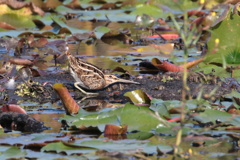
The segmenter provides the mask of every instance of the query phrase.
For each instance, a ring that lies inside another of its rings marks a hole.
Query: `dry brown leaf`
[[[40,7],[35,6],[35,4],[31,2],[22,2],[15,0],[0,0],[0,4],[5,4],[9,6],[10,8],[15,9],[20,9],[26,7],[30,8],[30,10],[34,13],[36,13],[40,15],[41,16],[43,16],[45,14],[43,10],[42,12],[42,9],[38,8]]]
[[[181,67],[171,63],[167,61],[162,61],[156,58],[153,58],[152,60],[152,64],[160,70],[164,72],[169,72],[167,71],[174,72],[182,71],[185,69]]]
[[[80,2],[77,0],[72,0],[71,2],[63,6],[73,9],[77,9],[82,10],[84,9],[80,6]]]
[[[18,65],[33,65],[33,61],[32,61],[28,59],[13,58],[12,58],[9,60],[10,63]]]
[[[40,48],[44,47],[48,42],[49,41],[45,38],[40,38],[36,40],[35,40],[31,43],[30,44],[31,47],[35,47]]]
[[[109,135],[117,135],[126,134],[128,126],[127,125],[123,125],[119,126],[119,125],[108,124],[105,126],[104,133],[104,134]]]
[[[57,92],[64,105],[64,106],[66,113],[67,114],[69,115],[78,113],[79,108],[80,108],[73,98],[72,97],[68,91],[68,89],[61,83],[57,83],[53,85],[53,87]]]
[[[201,59],[197,59],[193,61],[189,62],[186,64],[186,68],[189,69],[197,65],[203,61],[205,59],[203,58],[199,58]],[[180,65],[180,67],[184,68],[184,65]]]

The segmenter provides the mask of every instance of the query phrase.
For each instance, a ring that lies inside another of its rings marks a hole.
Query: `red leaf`
[[[179,35],[177,34],[161,34],[161,36],[162,37],[167,40],[171,39],[175,39],[179,38]],[[153,36],[148,36],[148,38],[159,38],[160,36],[158,35],[151,35]]]
[[[16,30],[16,28],[11,25],[4,22],[0,22],[0,28],[11,30]]]
[[[166,61],[162,61],[156,58],[153,58],[152,60],[152,64],[156,67],[162,71],[166,72],[170,71],[171,72],[175,72],[182,71],[185,69],[181,67]]]
[[[181,121],[181,117],[177,117],[175,118],[170,119],[167,121],[172,122],[176,122]]]
[[[15,112],[25,114],[27,114],[25,110],[23,108],[18,105],[12,104],[8,104],[10,105],[3,105],[1,108],[2,112]]]

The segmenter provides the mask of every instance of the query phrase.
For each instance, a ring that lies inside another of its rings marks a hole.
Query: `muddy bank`
[[[129,91],[136,90],[141,90],[145,92],[151,96],[151,97],[166,100],[182,100],[182,73],[178,72],[179,73],[171,73],[159,74],[151,76],[137,76],[131,79],[140,83],[140,85],[132,84],[116,84],[103,91],[99,91],[99,96],[96,98],[114,102],[114,101],[122,103],[129,101],[128,98],[123,96],[124,93]],[[16,95],[15,90],[6,90],[6,94],[11,98],[7,99],[8,103],[11,102],[21,100],[29,100],[41,102],[46,102],[48,101],[53,102],[59,99],[56,93],[52,88],[53,83],[63,83],[69,90],[73,94],[74,99],[78,100],[83,98],[84,96],[73,86],[74,80],[68,71],[60,71],[53,74],[53,73],[43,76],[37,77],[33,77],[32,80],[34,82],[39,82],[37,86],[36,84],[31,85],[27,85],[32,92],[36,92],[34,96],[26,96],[20,97]],[[218,77],[209,75],[205,75],[201,73],[192,73],[188,78],[188,84],[189,90],[187,99],[195,98],[200,95],[205,99],[209,99],[214,101],[217,98],[221,98],[222,95],[226,94],[231,92],[231,85],[227,85],[226,83],[221,81]],[[24,83],[22,80],[18,79],[16,82],[19,84]],[[216,90],[210,98],[209,94],[214,90]]]

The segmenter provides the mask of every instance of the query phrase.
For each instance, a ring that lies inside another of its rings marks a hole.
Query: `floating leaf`
[[[141,90],[133,90],[135,91],[131,91],[124,94],[124,96],[129,97],[134,104],[150,104],[150,99],[146,93]]]
[[[22,150],[15,146],[14,146],[12,147],[11,147],[3,152],[2,154],[0,151],[0,158],[3,159],[19,159],[20,157],[24,158],[27,153],[26,151],[22,151]]]
[[[65,153],[69,155],[76,153],[80,154],[87,153],[91,153],[98,150],[104,150],[110,152],[112,152],[133,153],[138,152],[140,148],[142,152],[151,154],[156,153],[156,145],[154,145],[147,141],[125,140],[112,141],[108,141],[92,139],[86,139],[79,143],[71,143],[63,142],[51,143],[46,146],[42,148],[42,151],[54,151],[58,153],[64,152]]]
[[[128,131],[138,130],[139,131],[149,131],[157,127],[158,126],[164,126],[169,123],[156,115],[155,114],[152,110],[145,106],[139,106],[128,104],[124,105],[126,106],[120,108],[115,111],[121,114],[119,114],[121,124],[125,124],[128,125]]]
[[[79,108],[80,108],[73,98],[72,97],[65,86],[61,83],[57,83],[53,85],[53,87],[57,92],[64,105],[65,110],[67,114],[71,114],[78,113]]]
[[[164,15],[161,8],[157,7],[157,6],[149,4],[140,4],[136,6],[136,10],[130,13],[132,14],[142,16],[144,14],[157,18],[165,16]]]
[[[149,132],[137,132],[135,133],[128,133],[127,136],[128,139],[132,139],[143,140],[149,139],[150,137],[154,136],[154,134]]]
[[[80,33],[84,33],[89,31],[85,30],[84,30],[68,26],[64,21],[64,19],[59,17],[52,17],[53,20],[60,28],[58,28],[60,32],[60,29],[63,28],[66,30],[68,30],[71,34]]]
[[[4,22],[0,22],[0,28],[6,29],[9,30],[15,30],[16,28],[11,25],[8,24]]]
[[[166,104],[165,104],[166,102],[160,99],[153,99],[151,102],[151,107],[149,108],[153,109],[153,110],[158,112],[159,114],[160,115],[166,117],[170,117],[170,115],[167,108]]]
[[[180,38],[179,37],[179,35],[177,34],[163,34],[159,35],[156,35],[148,36],[148,38],[161,38],[162,37],[167,40],[174,39]]]
[[[16,14],[2,14],[4,15],[0,15],[0,21],[3,22],[8,23],[6,24],[13,26],[11,27],[20,28],[27,28],[34,27],[35,25],[32,21],[30,17],[28,16],[20,16]]]
[[[120,125],[114,125],[108,124],[105,126],[104,133],[106,135],[117,135],[126,134],[127,130],[128,125],[127,127],[127,125],[123,125],[119,126]]]
[[[25,110],[23,108],[18,105],[12,104],[8,104],[10,105],[3,105],[1,108],[2,112],[15,112],[25,114],[27,114]]]
[[[96,27],[94,30],[95,36],[96,34],[97,39],[101,39],[101,38],[104,34],[109,32],[111,30],[107,27],[103,26],[98,26],[100,27]]]
[[[102,109],[100,113],[90,113],[83,110],[80,110],[78,115],[74,117],[67,117],[63,118],[73,125],[77,127],[82,128],[82,126],[85,126],[85,128],[90,126],[99,128],[99,130],[103,132],[104,128],[106,124],[127,125],[128,127],[128,131],[138,130],[141,131],[150,131],[150,130],[155,128],[160,125],[160,126],[164,126],[169,123],[156,115],[155,115],[154,111],[145,106],[139,106],[128,104],[127,104],[123,107],[122,107],[115,109],[111,109],[111,110],[107,112],[103,110]]]
[[[203,123],[211,122],[215,122],[217,120],[224,123],[228,123],[236,126],[240,126],[240,116],[233,115],[229,113],[217,110],[211,109],[206,109],[206,110],[198,115],[196,115],[195,114],[194,119]]]
[[[80,147],[79,145],[77,146],[70,146],[66,145],[62,142],[57,142],[55,143],[51,143],[45,146],[40,150],[43,151],[54,151],[58,153],[64,152],[65,153],[69,155],[76,153],[89,153],[94,151],[97,150],[91,147],[85,146]]]
[[[168,71],[175,72],[182,71],[185,69],[181,67],[173,64],[169,62],[165,61],[162,61],[156,58],[153,58],[152,60],[152,64],[156,67],[162,71],[166,72]]]
[[[79,110],[79,114],[74,117],[70,117],[70,120],[67,116],[66,120],[74,121],[72,123],[72,124],[81,129],[81,128],[92,127],[98,127],[99,130],[103,132],[106,124],[114,124],[119,125],[119,120],[117,116],[118,115],[115,115],[113,111],[111,111],[104,113],[105,112],[95,113],[87,112],[81,109]],[[103,109],[102,111],[104,111]]]

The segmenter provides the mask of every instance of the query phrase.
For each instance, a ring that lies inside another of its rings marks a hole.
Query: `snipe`
[[[67,51],[66,50],[66,54],[68,57],[70,72],[73,77],[75,80],[74,86],[78,89],[83,93],[90,96],[92,95],[96,95],[99,93],[92,93],[98,91],[103,90],[114,84],[118,83],[135,84],[140,84],[140,83],[129,80],[122,79],[115,76],[116,75],[108,74],[104,74],[102,70],[96,66],[87,62],[84,61],[79,58],[73,56]]]

